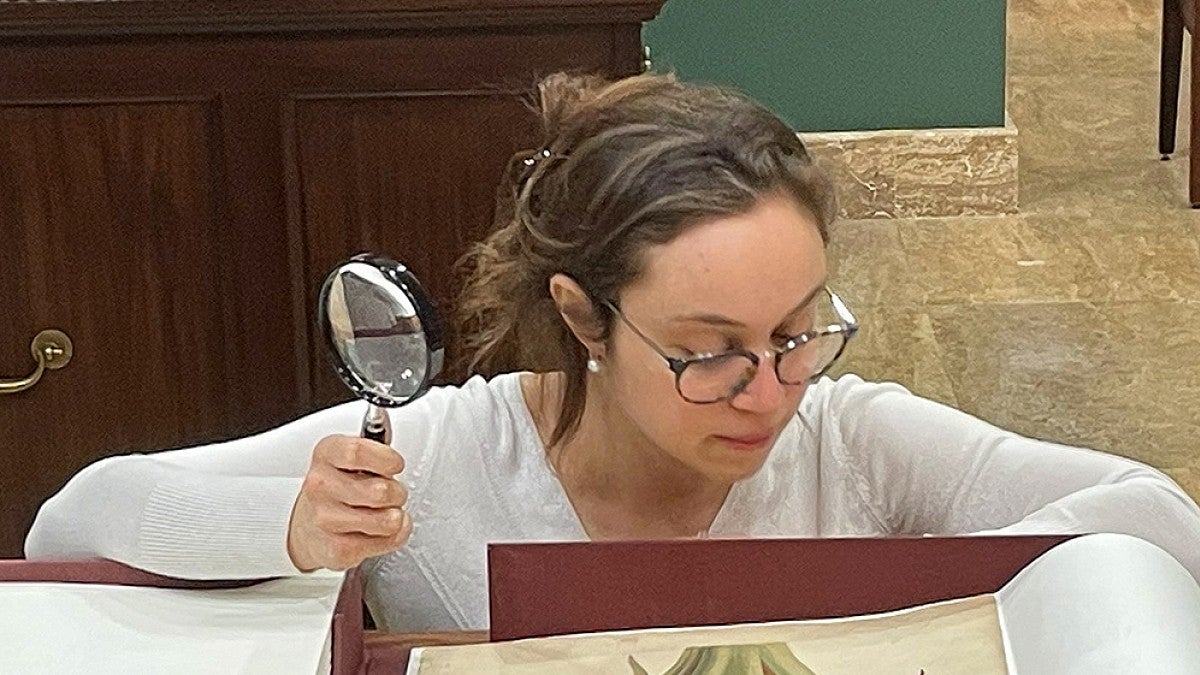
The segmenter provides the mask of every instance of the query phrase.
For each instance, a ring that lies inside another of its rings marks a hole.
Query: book
[[[0,584],[0,670],[11,673],[121,675],[132,673],[257,673],[322,674],[331,672],[332,620],[343,584],[344,573],[320,572],[302,577],[282,578],[236,588],[171,588],[110,583],[84,583],[49,581],[7,581]]]
[[[1074,538],[1044,552],[996,592],[948,600],[880,614],[827,619],[716,626],[661,628],[555,636],[476,645],[417,648],[409,659],[408,675],[503,673],[522,675],[604,673],[631,675],[715,674],[834,675],[865,673],[897,673],[906,675],[1015,673],[1021,675],[1088,673],[1145,673],[1189,675],[1200,673],[1200,587],[1184,567],[1161,549],[1131,536],[1102,534]]]

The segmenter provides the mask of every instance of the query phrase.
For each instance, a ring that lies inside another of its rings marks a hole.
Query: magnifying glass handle
[[[385,444],[390,442],[390,427],[386,409],[376,405],[370,404],[364,418],[361,433],[361,437]]]

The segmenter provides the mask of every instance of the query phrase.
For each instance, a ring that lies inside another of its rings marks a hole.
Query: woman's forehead
[[[823,284],[827,272],[823,240],[815,223],[805,211],[786,198],[775,197],[761,201],[753,210],[742,214],[718,217],[690,228],[669,243],[653,247],[645,253],[643,274],[623,294],[622,302],[630,309],[640,307],[664,321],[687,314],[712,313],[724,315],[748,326],[763,321],[776,321],[793,308],[799,300]]]

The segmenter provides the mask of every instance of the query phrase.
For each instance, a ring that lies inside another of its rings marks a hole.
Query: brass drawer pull
[[[46,370],[55,370],[65,367],[70,361],[73,355],[73,346],[69,337],[61,331],[53,329],[46,329],[36,335],[31,344],[31,352],[37,364],[35,371],[27,377],[21,379],[7,380],[0,380],[0,394],[8,394],[17,393],[30,389],[39,381]]]

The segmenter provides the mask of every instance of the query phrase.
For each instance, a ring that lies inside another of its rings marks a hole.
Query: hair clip
[[[551,157],[551,151],[547,148],[536,152],[530,157],[524,159],[523,162],[526,167],[532,167],[540,160]]]
[[[541,161],[551,156],[551,152],[548,148],[535,151],[532,155],[522,159],[522,167],[520,168],[516,183],[518,191],[524,190],[534,173],[537,164]]]

